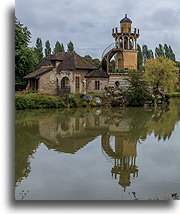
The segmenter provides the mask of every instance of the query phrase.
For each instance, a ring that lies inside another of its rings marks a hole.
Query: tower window
[[[100,81],[95,81],[95,90],[100,90]]]

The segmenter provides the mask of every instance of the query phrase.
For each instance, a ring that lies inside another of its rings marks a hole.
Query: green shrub
[[[15,105],[16,109],[28,109],[45,108],[60,108],[65,107],[64,103],[61,100],[54,96],[47,96],[39,95],[30,94],[26,95],[16,95],[15,98]]]
[[[128,91],[126,95],[130,106],[143,106],[147,99],[148,99],[149,95],[149,93],[147,91],[147,87],[146,83],[143,79],[143,75],[142,72],[138,71],[133,71],[129,72],[129,78],[128,80],[130,84]]]

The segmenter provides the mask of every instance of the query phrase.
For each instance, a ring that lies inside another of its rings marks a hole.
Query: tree
[[[46,46],[45,51],[45,55],[46,57],[51,54],[51,49],[49,40],[47,40],[45,44],[45,48]]]
[[[143,63],[144,63],[148,60],[149,56],[148,48],[147,45],[142,45],[142,51]]]
[[[163,46],[160,44],[159,43],[159,47],[156,47],[155,50],[155,57],[165,56],[165,54]]]
[[[62,52],[64,52],[65,51],[63,43],[61,44]]]
[[[145,78],[149,83],[149,84],[158,88],[158,87],[162,87],[166,90],[171,91],[173,91],[177,85],[178,81],[178,68],[176,67],[176,63],[171,60],[162,56],[154,59],[151,59],[146,62],[144,66],[145,70]]]
[[[74,51],[74,46],[72,42],[70,41],[67,46],[68,47],[67,52],[71,52]]]
[[[140,45],[138,43],[137,46],[137,52],[138,50],[137,57],[137,67],[138,69],[142,69],[143,63],[143,57]]]
[[[96,58],[97,59],[93,59],[90,55],[85,55],[84,58],[86,60],[91,64],[95,66],[96,68],[100,69],[101,67],[101,61],[100,60]]]
[[[24,83],[23,77],[34,70],[35,65],[38,64],[38,57],[34,49],[28,47],[29,43],[30,43],[31,35],[30,31],[25,27],[16,19],[15,20],[15,81],[19,83]]]
[[[30,31],[26,28],[28,27],[24,27],[23,24],[20,23],[17,19],[16,17],[15,19],[15,50],[21,49],[23,47],[28,47],[29,42],[30,44],[31,35]]]
[[[43,59],[43,51],[42,40],[39,38],[37,38],[36,43],[35,51],[37,54],[39,62]]]
[[[176,60],[175,57],[175,55],[170,45],[169,46],[169,56],[170,54],[169,59],[170,59],[174,61]]]
[[[167,44],[165,44],[164,47],[164,55],[165,57],[170,59],[170,50]]]
[[[147,51],[149,51],[148,57],[150,57],[147,59],[151,59],[154,58],[154,54],[152,50],[151,49]]]
[[[129,74],[129,78],[127,79],[129,83],[130,86],[129,86],[127,94],[127,98],[131,106],[143,106],[147,99],[149,95],[147,91],[147,87],[146,83],[143,78],[143,73],[140,71],[130,71]]]
[[[64,47],[63,44],[61,44],[57,41],[55,45],[55,47],[53,51],[54,54],[59,52],[63,52],[64,51]]]

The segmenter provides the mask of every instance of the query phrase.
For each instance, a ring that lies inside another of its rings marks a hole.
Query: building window
[[[61,87],[62,89],[66,89],[69,88],[69,79],[67,77],[63,77],[61,81]]]
[[[53,67],[54,65],[55,67],[56,63],[53,59],[51,62]]]
[[[119,87],[120,85],[119,81],[116,81],[115,84],[116,87]]]
[[[80,78],[79,77],[75,77],[75,85],[76,89],[79,89],[80,87]]]
[[[100,81],[95,81],[95,90],[100,90]]]

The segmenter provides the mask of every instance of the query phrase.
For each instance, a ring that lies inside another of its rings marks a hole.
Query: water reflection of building
[[[125,190],[127,186],[131,185],[132,180],[131,179],[132,176],[138,176],[138,168],[136,164],[137,149],[136,149],[138,140],[146,139],[146,136],[152,132],[156,133],[158,137],[163,138],[170,136],[176,123],[179,119],[179,105],[173,104],[177,107],[170,106],[170,111],[165,111],[161,109],[156,110],[135,108],[131,109],[113,109],[89,110],[85,109],[67,110],[53,114],[48,116],[44,113],[38,117],[36,111],[34,113],[34,120],[32,111],[28,121],[28,115],[23,115],[20,111],[21,120],[19,119],[16,125],[16,182],[21,181],[22,177],[27,177],[31,169],[29,159],[38,147],[40,142],[45,144],[50,149],[60,152],[73,154],[85,147],[88,143],[93,141],[97,136],[101,136],[101,143],[103,150],[109,158],[113,159],[113,164],[111,172],[113,176]],[[166,132],[157,128],[161,126],[166,128]]]
[[[117,135],[113,136],[114,144],[114,148],[111,147],[113,147],[111,137],[110,135],[102,136],[102,145],[103,149],[108,156],[109,157],[113,158],[114,162],[114,166],[111,171],[112,175],[115,179],[119,179],[119,183],[123,188],[125,192],[126,186],[130,186],[131,182],[131,175],[133,175],[133,177],[138,176],[138,169],[136,165],[136,151],[137,141],[133,142],[128,139],[128,135],[124,135],[123,133],[118,133]]]
[[[66,111],[58,117],[53,117],[39,120],[39,139],[46,144],[49,149],[51,148],[59,152],[70,153],[72,154],[77,152],[98,136],[102,136],[101,144],[103,149],[107,156],[114,159],[114,166],[112,169],[112,174],[115,178],[119,178],[119,183],[124,189],[131,184],[130,177],[131,175],[136,176],[138,175],[138,170],[136,164],[136,151],[137,141],[140,136],[137,131],[135,136],[136,137],[132,136],[132,128],[131,122],[132,122],[129,118],[129,114],[127,110],[123,110],[117,111],[113,113],[108,110],[95,110],[90,112],[86,112],[83,114],[78,115],[70,116],[68,111]],[[114,136],[115,141],[114,142],[115,147],[114,150],[111,148],[110,141],[111,136]],[[141,127],[139,126],[138,130],[142,131]]]

